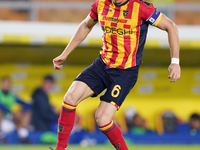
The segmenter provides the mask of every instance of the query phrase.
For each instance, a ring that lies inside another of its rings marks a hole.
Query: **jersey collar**
[[[129,1],[130,0],[128,0],[120,5],[115,4],[112,0],[113,4],[117,7],[120,7],[127,4]]]

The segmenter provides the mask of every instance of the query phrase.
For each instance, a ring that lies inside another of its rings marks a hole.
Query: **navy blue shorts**
[[[107,67],[105,63],[103,62],[101,58],[97,58],[91,65],[81,72],[81,74],[74,80],[77,81],[81,81],[85,83],[93,90],[95,94],[91,97],[95,97],[98,95],[104,90],[106,89],[106,91],[104,95],[100,97],[100,100],[105,101],[114,105],[119,109],[119,108],[128,94],[135,84],[137,80],[138,76],[139,68],[141,66],[136,66],[131,68],[125,69],[115,68],[111,68]]]

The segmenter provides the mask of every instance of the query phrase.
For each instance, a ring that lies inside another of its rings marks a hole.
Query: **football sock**
[[[58,140],[56,150],[65,150],[65,148],[66,148],[68,144],[68,140],[72,129],[73,128],[75,119],[76,105],[72,105],[67,103],[63,101],[62,106],[61,113],[60,111],[60,116],[58,120],[58,135],[57,133]]]
[[[124,139],[122,133],[121,129],[119,128],[117,124],[115,124],[112,120],[111,122],[103,126],[99,126],[99,128],[107,137],[110,141],[113,146],[118,150],[128,150],[128,148]]]

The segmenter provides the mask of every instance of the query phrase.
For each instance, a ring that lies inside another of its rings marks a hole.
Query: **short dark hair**
[[[190,119],[196,120],[200,120],[200,115],[196,114],[198,113],[193,113],[190,117]]]
[[[9,79],[10,81],[10,77],[8,76],[4,76],[1,78],[1,82],[3,82],[5,80]]]
[[[48,80],[54,82],[55,80],[53,76],[51,75],[46,75],[44,78],[44,80]]]

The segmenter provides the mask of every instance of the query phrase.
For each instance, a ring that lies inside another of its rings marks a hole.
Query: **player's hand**
[[[59,56],[53,59],[53,62],[54,68],[59,70],[63,68],[63,65],[61,65],[66,59],[67,58],[61,55],[59,55]]]
[[[170,82],[174,82],[178,80],[180,77],[181,72],[180,65],[176,64],[170,64],[169,68],[168,69],[169,74],[168,78],[172,79],[170,81]]]

